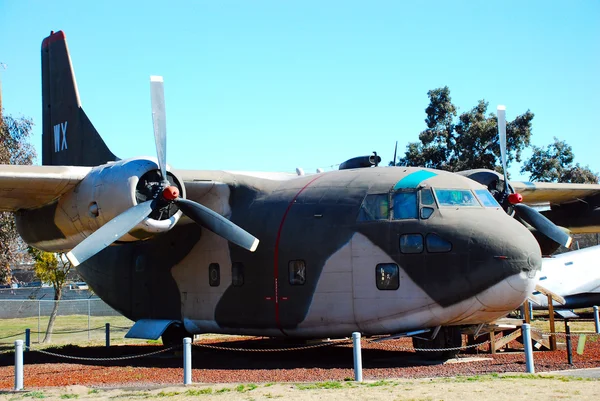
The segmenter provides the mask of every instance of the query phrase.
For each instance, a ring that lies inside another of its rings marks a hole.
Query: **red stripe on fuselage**
[[[276,324],[280,331],[285,335],[287,335],[281,327],[279,312],[279,305],[278,282],[278,269],[279,247],[280,240],[283,227],[288,214],[292,206],[295,202],[299,195],[311,184],[323,175],[319,173],[319,175],[307,183],[294,197],[290,202],[281,220],[276,239],[274,254],[274,280],[275,302],[275,314]]]

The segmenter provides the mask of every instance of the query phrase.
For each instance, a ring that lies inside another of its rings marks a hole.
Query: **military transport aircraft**
[[[16,212],[17,229],[28,244],[50,252],[65,252],[88,284],[105,302],[135,322],[128,337],[159,338],[168,344],[192,333],[220,333],[303,338],[344,337],[356,330],[370,336],[430,331],[426,339],[412,338],[421,349],[460,345],[460,328],[492,321],[519,306],[533,292],[542,254],[531,230],[559,245],[569,245],[571,237],[521,200],[504,177],[494,172],[478,170],[459,174],[423,168],[395,167],[361,168],[369,159],[349,161],[341,170],[305,175],[219,171],[173,171],[166,163],[166,124],[162,77],[151,77],[152,114],[158,158],[138,157],[120,160],[109,150],[82,109],[64,33],[59,30],[42,42],[43,166],[0,166],[0,210]],[[499,111],[500,143],[505,164],[506,124],[502,107]]]

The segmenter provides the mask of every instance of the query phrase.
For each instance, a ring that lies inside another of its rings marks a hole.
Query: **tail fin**
[[[42,156],[42,165],[51,165],[95,166],[118,159],[108,148],[81,107],[77,86],[66,41],[65,35],[61,30],[45,38],[42,43],[42,93],[43,115]]]

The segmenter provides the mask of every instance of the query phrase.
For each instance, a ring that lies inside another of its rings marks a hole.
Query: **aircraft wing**
[[[0,211],[16,211],[20,209],[31,209],[40,207],[51,202],[76,186],[90,171],[92,167],[50,166],[0,165]]]
[[[600,184],[582,184],[560,183],[551,183],[539,182],[535,183],[527,182],[519,182],[511,181],[510,184],[514,190],[522,195],[524,203],[534,205],[557,205],[574,202],[600,193]]]

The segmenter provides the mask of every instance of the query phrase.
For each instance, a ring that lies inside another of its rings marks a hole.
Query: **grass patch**
[[[157,394],[158,397],[171,397],[176,396],[181,394],[182,393],[174,391],[170,392],[166,392],[162,391]]]
[[[218,390],[214,393],[219,394],[226,393],[231,391],[231,389],[229,388],[223,388]]]
[[[130,398],[147,398],[151,397],[151,394],[147,392],[125,392],[125,393],[117,395],[111,396],[110,399],[125,398],[129,399]]]
[[[77,394],[63,394],[59,397],[62,399],[75,399],[79,398],[79,395]]]
[[[326,382],[306,384],[298,384],[297,383],[296,388],[300,390],[306,390],[327,389],[339,389],[343,388],[343,387],[342,383],[335,381],[328,381]]]
[[[392,382],[384,380],[380,380],[375,382],[369,383],[365,383],[364,385],[368,387],[377,387],[384,386],[392,384]]]
[[[190,389],[185,392],[184,395],[189,396],[194,396],[207,395],[212,394],[213,391],[212,388],[206,388],[202,389]]]
[[[95,394],[99,393],[99,390],[97,389],[90,389],[88,392],[88,394]]]
[[[105,323],[111,323],[111,344],[143,344],[148,340],[132,339],[123,339],[125,331],[116,327],[131,327],[134,322],[122,316],[91,316],[89,325],[92,330],[88,340],[88,315],[61,315],[57,316],[52,337],[52,344],[79,343],[89,345],[103,345],[105,341]],[[0,337],[14,336],[1,341],[12,344],[14,340],[23,334],[27,328],[31,329],[31,341],[34,346],[43,340],[50,316],[42,316],[38,323],[38,316],[12,319],[3,319],[0,328]],[[47,313],[46,308],[52,309],[42,302],[42,313]],[[37,302],[35,302],[35,313],[37,316]],[[78,332],[61,334],[60,332],[74,332]],[[87,313],[87,303],[84,311]],[[38,337],[38,326],[40,333]]]
[[[40,391],[31,391],[33,392],[29,392],[23,395],[23,397],[37,398],[38,399],[42,398],[46,398],[46,395],[42,394],[44,393]]]

